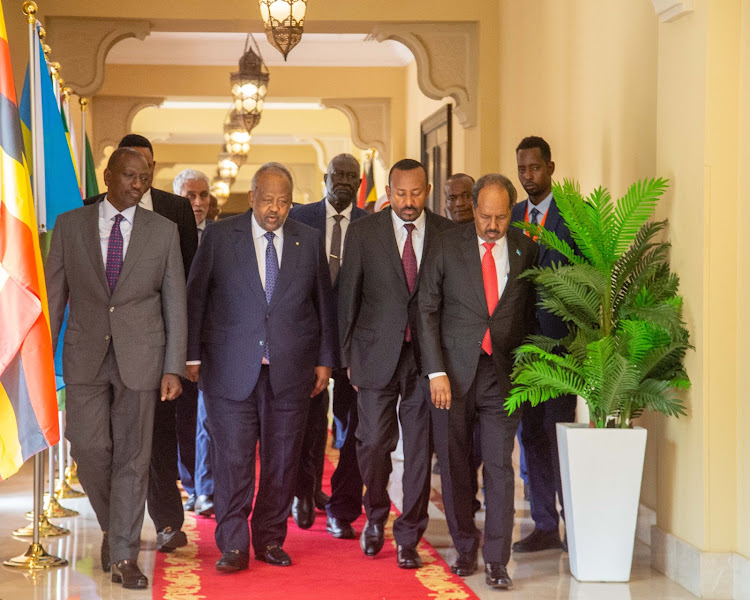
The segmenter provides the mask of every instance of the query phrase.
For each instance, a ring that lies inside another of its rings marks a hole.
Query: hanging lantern
[[[212,181],[210,188],[211,193],[217,198],[218,206],[224,206],[228,200],[231,192],[231,182],[223,179],[217,176]]]
[[[290,51],[298,44],[302,37],[305,16],[308,0],[259,0],[260,11],[265,27],[266,35],[269,42],[282,53],[285,62]]]
[[[260,120],[265,97],[268,89],[269,75],[268,70],[259,54],[248,47],[239,61],[239,71],[231,74],[230,78],[232,94],[234,99],[235,110],[241,115],[247,132],[250,133]]]
[[[232,179],[236,178],[239,168],[238,160],[231,154],[227,152],[223,152],[218,155],[218,173],[220,178],[225,179]]]
[[[234,155],[247,155],[250,148],[251,135],[245,127],[243,117],[238,111],[234,110],[229,113],[224,125],[224,138],[226,147],[226,151]]]

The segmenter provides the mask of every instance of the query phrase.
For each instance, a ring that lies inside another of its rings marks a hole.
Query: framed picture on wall
[[[431,211],[442,216],[445,216],[445,201],[443,191],[444,182],[452,173],[452,104],[447,104],[421,122],[421,160],[427,170],[428,182],[432,184],[432,189],[426,205]]]

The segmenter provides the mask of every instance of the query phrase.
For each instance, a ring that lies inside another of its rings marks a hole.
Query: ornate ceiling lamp
[[[259,0],[260,12],[264,22],[267,39],[274,47],[280,51],[286,62],[289,52],[300,42],[303,32],[304,22],[308,0]]]
[[[247,132],[250,133],[260,120],[265,97],[268,89],[269,73],[267,68],[260,55],[256,44],[257,53],[249,47],[250,36],[248,35],[245,52],[239,61],[239,71],[231,74],[230,78],[232,94],[234,99],[235,110],[241,115]]]
[[[245,156],[249,153],[251,136],[245,127],[244,121],[241,114],[237,111],[233,110],[228,115],[224,125],[224,136],[226,151],[234,155],[241,155]]]
[[[212,181],[210,188],[211,193],[216,197],[219,206],[224,206],[228,200],[231,190],[232,181],[225,180],[217,176]]]
[[[235,156],[227,152],[223,152],[218,155],[218,174],[220,178],[227,180],[234,180],[239,172],[239,165]]]

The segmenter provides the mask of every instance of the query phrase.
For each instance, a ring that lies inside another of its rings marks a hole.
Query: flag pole
[[[4,566],[34,570],[38,570],[67,565],[68,561],[62,558],[50,555],[44,549],[40,542],[40,526],[42,519],[46,519],[42,509],[44,478],[43,452],[37,452],[34,457],[34,489],[33,506],[34,518],[31,526],[32,544],[24,554],[4,561]],[[36,3],[32,1],[26,1],[23,6],[23,11],[26,16],[29,32],[29,74],[31,109],[31,122],[32,128],[36,129],[39,117],[36,113],[36,107],[35,72],[38,67],[38,59],[36,37],[36,14],[38,10]],[[34,202],[36,206],[37,218],[39,219],[39,204],[36,199],[36,190],[38,189],[39,171],[33,168],[33,180]],[[33,164],[39,150],[35,141],[31,160]],[[37,220],[40,225],[40,231],[45,228],[46,214],[44,220]]]
[[[81,135],[80,172],[82,192],[82,195],[84,199],[89,196],[86,183],[87,179],[87,175],[86,171],[87,167],[87,161],[86,142],[87,138],[86,121],[86,114],[88,102],[88,99],[84,97],[80,97],[79,102],[81,110]]]

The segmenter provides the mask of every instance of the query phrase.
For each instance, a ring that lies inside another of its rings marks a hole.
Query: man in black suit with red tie
[[[535,327],[535,290],[531,282],[518,276],[537,262],[539,246],[517,229],[508,229],[516,194],[512,183],[504,176],[497,174],[481,177],[472,189],[476,222],[444,233],[434,242],[424,265],[419,295],[420,311],[419,336],[423,373],[429,376],[432,404],[433,430],[441,471],[442,493],[447,522],[459,557],[450,570],[461,576],[469,576],[476,570],[480,533],[475,525],[472,508],[474,471],[472,467],[471,447],[474,423],[478,420],[480,426],[486,503],[483,553],[487,583],[491,588],[506,589],[513,585],[505,567],[510,558],[514,511],[514,474],[511,458],[520,414],[507,415],[504,405],[511,386],[510,377],[513,364],[513,351]]]
[[[397,418],[401,421],[404,448],[403,509],[392,528],[398,551],[398,566],[402,568],[420,568],[422,563],[416,548],[427,526],[431,459],[430,412],[426,386],[419,374],[419,353],[416,334],[418,318],[417,293],[419,286],[421,260],[438,234],[455,224],[442,217],[424,210],[430,187],[424,166],[416,160],[404,159],[392,166],[386,191],[391,207],[351,224],[347,235],[339,285],[339,328],[342,350],[342,364],[350,369],[350,381],[358,390],[357,456],[366,490],[364,501],[368,521],[360,539],[361,547],[366,556],[374,556],[383,548],[384,530],[391,504],[387,489],[392,468],[390,453],[396,448],[399,433]]]
[[[293,517],[300,528],[307,529],[314,523],[315,507],[323,507],[327,513],[327,531],[336,538],[350,539],[356,536],[351,524],[361,514],[363,487],[356,456],[357,394],[350,382],[345,369],[339,368],[333,370],[334,387],[333,394],[333,412],[336,429],[334,444],[340,450],[338,465],[331,479],[332,496],[323,498],[321,483],[327,436],[327,416],[329,397],[327,389],[311,400],[292,510]],[[360,168],[356,158],[349,154],[339,154],[331,160],[325,175],[326,197],[320,202],[292,207],[289,217],[320,230],[325,242],[335,302],[338,292],[339,275],[343,245],[350,223],[368,215],[364,210],[354,205],[360,180]]]

